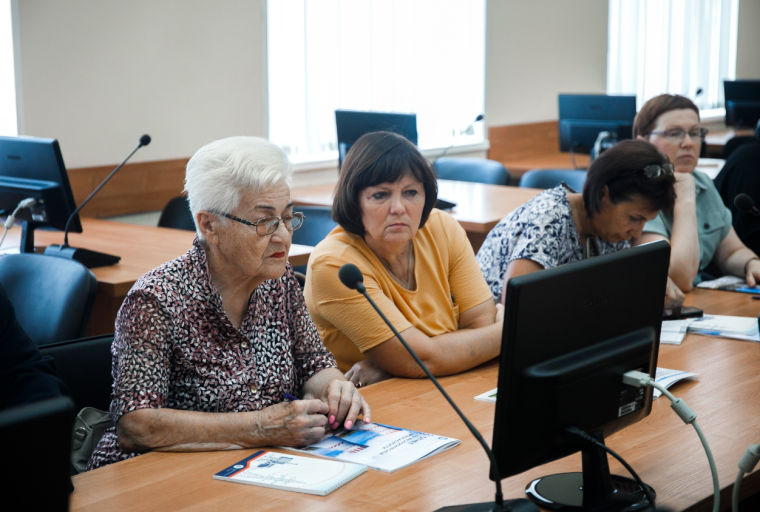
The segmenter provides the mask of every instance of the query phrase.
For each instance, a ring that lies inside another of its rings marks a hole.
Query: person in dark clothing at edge
[[[14,308],[7,296],[5,289],[0,284],[0,411],[14,407],[68,394],[67,386],[57,377],[53,359],[47,356],[42,356],[37,347],[17,321]]]
[[[760,249],[760,219],[753,214],[740,211],[734,204],[734,200],[737,195],[744,193],[753,199],[756,203],[760,203],[760,125],[756,133],[756,140],[739,147],[730,155],[721,171],[715,179],[714,183],[724,202],[731,212],[733,219],[733,226],[737,234],[744,244],[757,254]]]

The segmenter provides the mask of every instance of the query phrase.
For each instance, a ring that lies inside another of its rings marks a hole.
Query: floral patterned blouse
[[[321,370],[337,366],[331,353],[326,350],[307,311],[300,287],[289,264],[283,277],[262,283],[251,295],[247,312],[239,330],[234,327],[224,312],[221,297],[214,287],[208,269],[205,251],[197,239],[186,254],[147,273],[138,280],[128,294],[116,318],[112,368],[113,384],[110,411],[114,426],[108,429],[96,448],[88,464],[88,470],[139,455],[120,451],[114,425],[127,412],[145,408],[166,408],[207,412],[234,412],[257,411],[284,400],[284,393],[299,395],[305,382]]]
[[[582,260],[584,256],[582,244],[573,217],[567,194],[573,190],[563,184],[552,189],[544,191],[506,216],[492,229],[476,256],[495,301],[500,301],[508,263],[518,259],[528,259],[548,268]],[[597,255],[606,254],[630,247],[630,241],[611,243],[595,237],[594,242]]]

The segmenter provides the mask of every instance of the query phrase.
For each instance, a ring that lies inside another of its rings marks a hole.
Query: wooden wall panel
[[[572,169],[573,165],[569,153],[560,153],[559,148],[558,121],[553,121],[515,125],[488,127],[488,133],[490,147],[488,158],[503,163],[512,176],[519,176],[532,169]],[[577,167],[584,168],[589,164],[589,155],[575,155]]]
[[[99,193],[91,201],[81,212],[82,216],[93,217],[104,217],[150,211],[162,210],[169,200],[181,194],[184,187],[184,179],[185,169],[188,159],[167,160],[134,163],[125,165]],[[68,169],[69,178],[76,203],[79,204],[105,179],[115,166],[99,166]]]

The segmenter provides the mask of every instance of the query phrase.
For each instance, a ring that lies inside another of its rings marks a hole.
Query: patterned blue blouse
[[[584,256],[583,248],[566,194],[574,191],[561,184],[560,186],[544,191],[503,218],[488,235],[477,255],[481,270],[491,290],[495,301],[500,301],[507,267],[510,262],[519,259],[527,259],[535,262],[545,268],[553,267],[582,260]],[[597,255],[606,254],[630,247],[630,241],[624,241],[613,244],[596,237],[594,241]]]

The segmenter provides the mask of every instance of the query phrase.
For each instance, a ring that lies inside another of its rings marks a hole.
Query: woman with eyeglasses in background
[[[634,119],[633,134],[637,139],[650,142],[669,158],[674,167],[676,179],[675,188],[677,197],[673,211],[662,212],[645,226],[643,235],[634,241],[634,245],[665,239],[670,241],[672,247],[669,276],[669,287],[676,286],[684,292],[688,292],[703,279],[700,274],[712,261],[722,273],[744,277],[750,286],[754,286],[760,277],[760,260],[754,252],[745,246],[732,227],[732,216],[709,176],[695,170],[701,146],[707,132],[700,124],[699,109],[690,99],[676,95],[664,94],[648,100]]]

